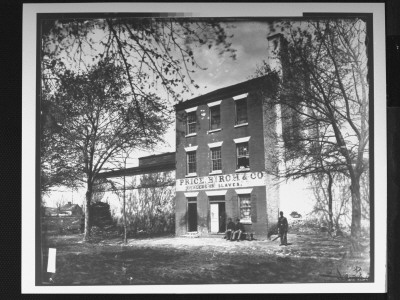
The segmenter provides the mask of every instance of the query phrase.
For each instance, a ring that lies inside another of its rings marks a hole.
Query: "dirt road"
[[[279,246],[279,241],[261,240],[234,242],[227,241],[220,236],[196,238],[169,237],[145,239],[130,239],[127,245],[123,245],[121,239],[108,239],[93,243],[82,243],[82,235],[76,235],[54,236],[48,239],[47,247],[55,247],[57,251],[56,273],[51,276],[53,284],[60,285],[155,284],[218,284],[241,283],[284,283],[329,282],[342,282],[368,280],[369,274],[369,248],[359,253],[352,253],[349,241],[344,238],[333,239],[329,236],[288,234],[289,246]]]

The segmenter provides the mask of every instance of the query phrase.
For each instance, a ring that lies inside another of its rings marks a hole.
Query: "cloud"
[[[193,95],[189,93],[183,95],[186,101],[197,96],[206,94],[215,90],[249,80],[247,79],[255,73],[256,65],[267,59],[267,37],[269,33],[269,22],[238,21],[234,22],[225,23],[225,29],[228,36],[233,35],[228,41],[232,43],[232,48],[236,49],[237,60],[234,60],[226,54],[221,55],[212,48],[210,49],[202,47],[193,49],[196,58],[200,66],[206,68],[206,70],[197,69],[193,75],[193,79],[201,88],[192,90]],[[172,148],[163,147],[158,150],[175,151],[175,144],[174,127],[168,131],[166,139]]]
[[[257,64],[261,63],[263,59],[267,59],[267,36],[269,32],[269,24],[266,22],[255,22],[242,21],[238,22],[233,22],[225,23],[225,29],[228,36],[233,35],[229,40],[232,44],[232,48],[236,49],[236,61],[226,55],[219,55],[213,48],[209,49],[197,48],[195,51],[200,65],[207,68],[206,72],[197,69],[193,76],[201,87],[207,86],[207,89],[203,88],[195,91],[195,96],[209,92],[213,90],[248,80],[249,77],[254,74]]]

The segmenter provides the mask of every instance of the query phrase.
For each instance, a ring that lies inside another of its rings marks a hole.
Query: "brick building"
[[[246,230],[254,232],[258,235],[266,235],[272,224],[276,224],[278,218],[279,198],[279,186],[272,175],[278,167],[276,160],[277,155],[276,124],[276,112],[269,104],[268,99],[271,99],[274,82],[270,76],[264,76],[231,86],[223,88],[175,105],[176,115],[176,200],[175,204],[176,234],[180,235],[190,232],[197,231],[202,234],[211,234],[225,231],[227,217],[240,218]]]
[[[175,177],[175,234],[179,236],[191,232],[197,232],[204,235],[221,233],[225,231],[227,218],[239,218],[246,231],[250,231],[259,236],[265,236],[273,225],[277,223],[280,204],[279,181],[275,175],[281,167],[282,155],[280,151],[283,141],[277,139],[284,128],[281,123],[282,112],[279,107],[271,104],[276,96],[274,92],[277,78],[272,75],[267,75],[234,85],[219,89],[204,95],[175,104],[176,118],[176,153],[141,158],[138,168],[109,172],[103,175],[105,178],[126,176],[168,171],[171,178]],[[282,66],[276,55],[284,46],[281,33],[269,37],[268,61],[271,69],[278,71],[278,76],[282,77]]]

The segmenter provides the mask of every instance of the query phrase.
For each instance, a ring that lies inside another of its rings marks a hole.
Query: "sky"
[[[254,76],[257,65],[261,65],[263,60],[267,59],[267,52],[268,46],[267,37],[270,33],[270,28],[269,23],[265,21],[237,20],[230,18],[220,23],[228,37],[226,42],[231,43],[231,48],[235,49],[236,59],[232,59],[229,53],[219,54],[219,51],[213,47],[210,50],[206,45],[200,46],[191,45],[196,61],[202,68],[195,68],[195,73],[190,74],[199,88],[192,87],[191,93],[183,94],[184,102],[192,98],[209,93],[215,90],[239,83],[247,80]],[[166,143],[158,145],[155,149],[150,149],[146,151],[139,150],[132,152],[131,157],[127,162],[127,167],[133,167],[137,166],[139,157],[175,151],[175,124],[173,123],[168,130],[164,139]],[[84,61],[86,65],[90,65],[98,60],[93,57],[103,51],[102,46],[98,46],[100,41],[106,42],[108,38],[104,35],[104,31],[98,28],[94,28],[90,37],[92,46],[83,44]],[[78,70],[83,66],[81,64],[77,64],[66,56],[61,56],[67,65]],[[164,89],[160,87],[155,87],[154,92],[163,99],[169,98]],[[58,28],[64,32],[62,23],[58,23]],[[72,53],[77,50],[77,45],[75,41]],[[53,51],[55,46],[49,46]],[[177,92],[182,89],[179,88],[175,91]],[[170,103],[171,107],[175,103]]]
[[[229,55],[229,53],[220,55],[214,48],[202,47],[192,48],[197,63],[206,70],[198,69],[191,75],[200,88],[192,90],[193,95],[189,93],[183,94],[184,102],[192,98],[209,93],[215,90],[249,80],[255,73],[257,66],[260,66],[264,60],[268,60],[268,42],[267,37],[277,32],[271,32],[270,23],[258,21],[231,21],[222,24],[228,37],[227,42],[231,43],[231,48],[235,49],[236,59],[232,59]],[[291,183],[291,189],[282,189],[281,194],[281,199],[288,199],[288,201],[282,201],[281,208],[285,211],[297,211],[301,213],[308,211],[312,208],[312,197],[304,182],[299,181]],[[127,162],[126,168],[134,167],[138,165],[138,158],[145,156],[175,151],[175,124],[174,122],[165,135],[165,144],[160,144],[154,149],[147,151],[136,151],[131,154],[131,158]],[[154,91],[162,98],[168,98],[165,92],[161,87]],[[274,23],[276,30],[280,23]],[[72,190],[68,197],[74,197]],[[61,198],[67,195],[61,194]],[[77,194],[75,198],[80,198]]]
[[[206,49],[197,52],[199,56],[200,63],[204,62],[204,64],[209,68],[205,71],[200,71],[195,74],[196,79],[202,84],[201,87],[206,86],[208,88],[202,88],[196,92],[199,94],[204,94],[220,88],[238,83],[247,80],[250,76],[254,74],[257,64],[261,64],[262,60],[267,58],[267,36],[269,32],[269,28],[267,23],[255,22],[234,22],[227,25],[234,25],[226,28],[228,36],[233,34],[233,37],[229,40],[232,44],[232,48],[236,49],[236,60],[232,60],[231,58],[226,56],[220,57],[215,51]]]
[[[206,47],[194,49],[194,55],[201,66],[208,68],[204,70],[199,69],[193,74],[193,78],[200,87],[199,89],[192,89],[193,95],[187,94],[184,98],[185,101],[198,96],[206,94],[215,90],[249,80],[254,74],[257,66],[261,64],[263,60],[267,60],[268,54],[268,46],[267,37],[271,34],[268,22],[247,22],[235,22],[227,23],[225,29],[228,36],[234,35],[228,41],[232,43],[232,48],[236,49],[236,59],[234,60],[227,56],[221,56],[215,51]],[[297,182],[291,182],[291,189],[282,189],[281,194],[281,199],[287,199],[287,201],[281,201],[281,209],[285,211],[296,211],[303,214],[310,211],[313,205],[311,192],[305,187],[304,182],[299,181]],[[131,159],[127,161],[127,168],[137,166],[139,157],[175,151],[175,122],[166,133],[164,145],[159,145],[155,150],[133,152]],[[82,191],[74,191],[61,189],[59,193],[52,193],[52,199],[45,197],[49,204],[51,203],[71,201],[74,203],[79,202],[82,197]],[[157,89],[161,97],[164,93],[162,89]]]
[[[236,60],[234,60],[227,55],[220,56],[215,50],[204,47],[194,49],[194,54],[200,65],[208,70],[197,70],[193,77],[200,87],[199,89],[193,89],[194,96],[186,95],[185,100],[187,100],[211,92],[215,90],[249,80],[254,74],[257,66],[261,64],[263,60],[267,59],[267,50],[268,46],[267,37],[270,34],[268,22],[238,21],[234,22],[225,23],[225,29],[228,36],[233,35],[228,41],[232,43],[232,48],[236,49]],[[149,153],[143,152],[136,152],[136,157],[175,151],[175,124],[173,124],[166,134],[165,138],[166,144],[158,147]],[[136,160],[132,160],[130,165],[134,166]]]
[[[198,96],[206,94],[215,90],[249,80],[254,75],[257,65],[261,64],[263,60],[267,59],[267,52],[268,46],[267,37],[270,33],[270,28],[268,22],[242,21],[229,21],[223,25],[232,48],[236,50],[236,59],[234,60],[228,55],[219,55],[213,48],[203,47],[193,48],[194,55],[200,66],[207,70],[197,69],[191,76],[200,87],[198,89],[192,88],[193,95],[189,94],[184,95],[185,101]],[[173,123],[167,132],[164,138],[166,144],[160,144],[154,149],[149,149],[148,151],[138,150],[132,152],[126,166],[128,168],[137,166],[139,157],[175,151],[175,123]],[[71,195],[64,195],[59,197],[79,198],[78,193],[75,197],[74,192],[70,191]],[[168,97],[162,89],[156,89],[160,97]]]

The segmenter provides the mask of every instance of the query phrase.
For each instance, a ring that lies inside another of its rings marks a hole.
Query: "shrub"
[[[112,224],[112,218],[109,204],[102,202],[96,202],[90,205],[90,222],[91,226],[97,226],[101,228],[105,228],[103,227]]]
[[[273,235],[278,234],[278,228],[277,224],[274,224],[268,228],[267,238],[268,236],[268,238],[272,236]]]
[[[300,218],[303,216],[296,211],[292,211],[294,212],[291,212],[290,216],[293,218]]]

